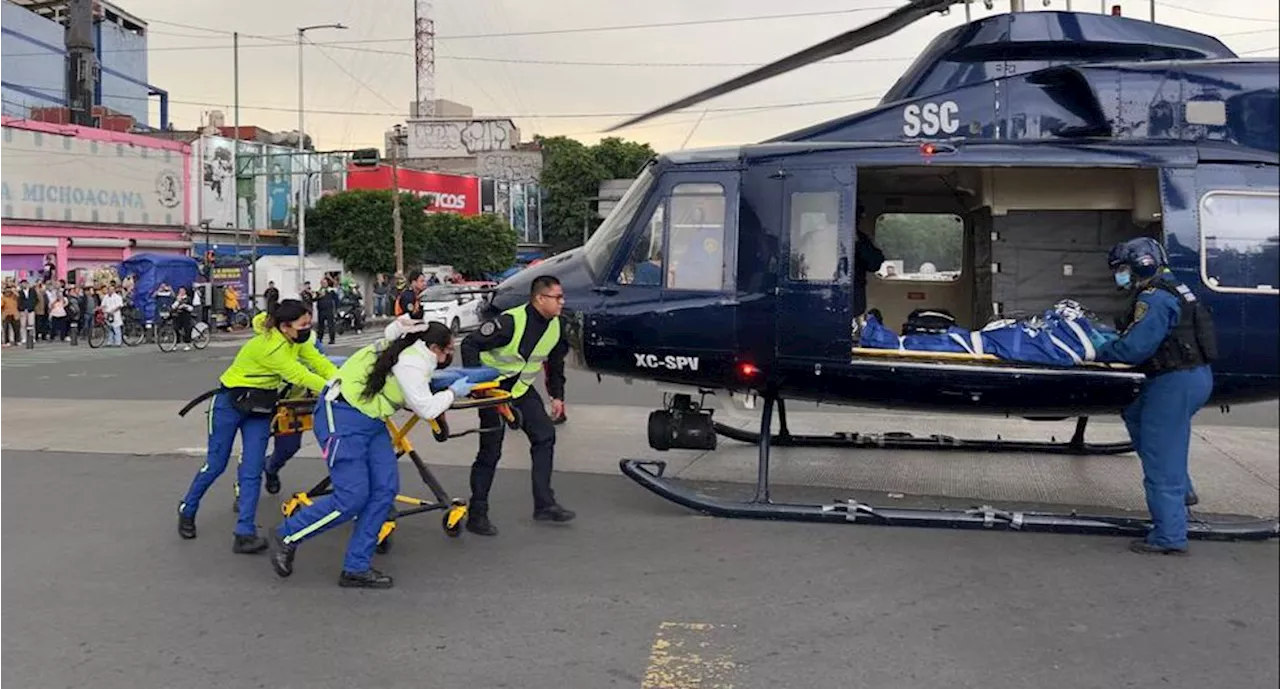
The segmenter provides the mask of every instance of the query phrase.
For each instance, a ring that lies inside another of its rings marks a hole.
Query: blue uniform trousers
[[[278,474],[286,464],[300,449],[303,438],[302,432],[293,434],[274,437],[272,455],[266,460],[265,473],[270,474]]]
[[[1124,410],[1122,417],[1142,464],[1146,502],[1152,517],[1153,527],[1146,539],[1149,544],[1173,548],[1184,548],[1187,543],[1187,511],[1185,500],[1190,487],[1188,471],[1188,455],[1191,432],[1191,418],[1207,401],[1214,385],[1210,366],[1201,366],[1193,369],[1169,372],[1147,380],[1137,400]]]
[[[314,415],[315,433],[329,468],[333,491],[294,513],[278,527],[278,533],[286,543],[296,544],[355,518],[355,523],[343,563],[343,571],[355,573],[369,571],[378,535],[399,490],[398,464],[390,433],[384,421],[372,418],[341,401],[326,403],[322,394]]]
[[[207,461],[194,478],[179,508],[183,515],[194,517],[198,511],[200,501],[209,488],[225,470],[231,454],[236,434],[240,433],[242,449],[241,460],[237,469],[237,508],[238,516],[235,534],[251,536],[256,535],[255,519],[265,455],[270,435],[271,416],[243,414],[233,406],[224,392],[215,396],[208,414]]]

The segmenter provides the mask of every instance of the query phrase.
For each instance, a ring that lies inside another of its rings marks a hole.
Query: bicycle
[[[167,353],[176,350],[179,344],[179,335],[176,322],[169,311],[160,312],[160,321],[156,328],[156,341],[160,350]],[[210,328],[208,324],[193,319],[190,331],[190,343],[196,350],[204,350],[210,342]]]
[[[145,326],[137,309],[127,306],[123,311],[122,340],[125,345],[132,347],[142,343],[146,336]],[[88,335],[88,344],[90,348],[95,349],[104,345],[107,338],[107,318],[101,306],[95,307],[92,323]]]

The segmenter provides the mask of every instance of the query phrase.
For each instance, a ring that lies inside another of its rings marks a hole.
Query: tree
[[[392,192],[388,190],[349,190],[319,198],[315,208],[307,211],[308,251],[327,251],[350,270],[365,273],[393,272],[395,268],[394,240],[392,218]],[[427,199],[405,192],[400,192],[404,255],[407,264],[422,256],[427,243],[428,234],[425,210]]]
[[[515,263],[518,236],[506,221],[497,215],[489,214],[467,217],[449,213],[430,214],[426,219],[426,241],[423,256],[427,261],[449,265],[459,272],[470,277],[480,277],[503,271]]]
[[[600,182],[607,179],[631,178],[637,175],[644,163],[655,155],[648,144],[627,141],[614,137],[602,139],[597,145],[589,147],[575,140],[560,136],[547,138],[535,137],[543,152],[543,166],[540,182],[545,197],[542,209],[542,217],[544,240],[558,250],[582,244],[584,230],[593,230],[600,222],[590,198],[597,196]]]

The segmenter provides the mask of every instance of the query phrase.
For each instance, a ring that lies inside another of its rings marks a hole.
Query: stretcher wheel
[[[377,544],[376,551],[379,554],[385,554],[391,551],[393,544],[393,536],[389,533],[382,541]]]
[[[449,426],[443,413],[435,419],[436,423],[432,430],[434,439],[439,442],[443,442],[447,440],[449,436]]]
[[[458,501],[454,501],[451,505],[444,513],[442,517],[442,527],[448,537],[452,538],[456,538],[460,535],[468,509],[465,503]]]

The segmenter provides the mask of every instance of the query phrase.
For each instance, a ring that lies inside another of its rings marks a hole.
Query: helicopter
[[[770,447],[791,446],[1116,455],[1134,450],[1129,443],[1090,444],[1084,437],[1090,415],[1116,415],[1139,395],[1144,374],[1123,366],[1087,362],[1068,367],[1031,365],[978,355],[868,349],[857,338],[869,306],[884,324],[899,324],[921,309],[941,309],[975,332],[999,317],[1038,312],[1068,295],[1099,315],[1121,315],[1130,298],[1116,289],[1106,258],[1111,245],[1143,235],[1163,244],[1171,270],[1213,311],[1218,350],[1212,406],[1280,399],[1280,72],[1274,59],[1242,59],[1214,37],[1111,13],[1032,11],[1012,0],[1009,12],[969,21],[936,36],[875,107],[754,144],[666,153],[650,160],[586,244],[524,269],[496,286],[489,305],[497,311],[522,304],[535,277],[554,275],[564,288],[566,330],[577,365],[600,375],[649,380],[678,389],[648,419],[651,448],[713,450],[718,436],[758,445],[756,493],[746,502],[704,496],[664,477],[665,462],[620,459],[622,473],[663,498],[715,517],[1143,536],[1151,523],[1135,517],[1011,511],[985,505],[971,509],[904,509],[837,500],[825,503],[777,503],[770,498]],[[903,433],[799,435],[787,427],[786,399],[865,407],[1077,421],[1074,436],[1066,443],[911,436]],[[914,0],[871,23],[620,124],[614,130],[687,107],[884,38],[931,15],[973,0]],[[704,396],[719,390],[763,399],[758,434],[716,422]],[[1191,521],[1191,538],[1262,539],[1280,536],[1280,521]],[[860,265],[861,234],[885,249],[880,269]]]

